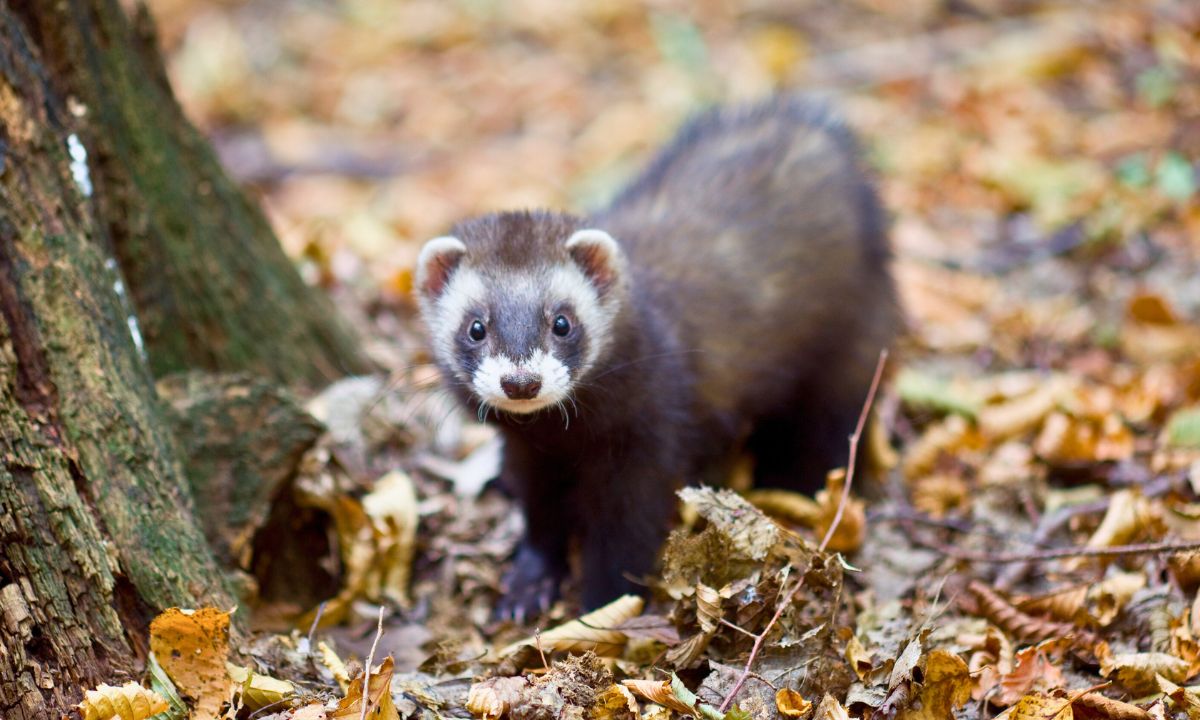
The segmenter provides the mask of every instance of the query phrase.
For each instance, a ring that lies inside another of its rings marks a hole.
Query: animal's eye
[[[468,330],[468,336],[472,341],[479,342],[483,340],[486,336],[486,329],[483,323],[476,319],[470,326]]]
[[[559,315],[553,320],[552,330],[555,335],[562,337],[566,336],[570,332],[571,328],[570,323],[564,315]]]

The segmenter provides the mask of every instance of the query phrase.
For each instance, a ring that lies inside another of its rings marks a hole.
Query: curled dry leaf
[[[1014,705],[997,717],[997,720],[1071,720],[1074,716],[1070,698],[1065,696],[1037,694],[1031,694],[1023,697]]]
[[[840,520],[827,546],[828,551],[847,553],[856,551],[861,547],[866,535],[866,517],[865,504],[861,499],[851,496],[846,501]],[[821,510],[821,516],[813,529],[818,537],[824,537],[838,515],[846,479],[844,469],[835,469],[828,474],[825,488],[817,493],[815,499]]]
[[[776,708],[784,717],[797,719],[804,718],[814,709],[812,703],[803,698],[801,694],[789,688],[780,688],[775,695]]]
[[[812,720],[849,720],[849,714],[846,708],[830,694],[825,694],[813,714]]]
[[[374,572],[367,589],[370,597],[377,593],[381,597],[404,605],[408,604],[408,588],[419,520],[415,488],[411,479],[406,473],[395,469],[377,480],[373,490],[362,498],[362,506],[375,528],[375,558],[372,564]]]
[[[810,497],[801,493],[786,490],[765,488],[749,490],[744,497],[762,512],[791,524],[807,527],[814,527],[821,515],[821,507]]]
[[[912,490],[912,503],[914,507],[935,518],[943,518],[951,511],[966,507],[970,499],[968,482],[960,476],[947,473],[936,473],[911,480]]]
[[[1086,543],[1088,548],[1100,548],[1116,546],[1136,541],[1141,538],[1156,537],[1161,533],[1161,517],[1154,505],[1137,490],[1132,488],[1118,491],[1111,496],[1108,509],[1100,525]]]
[[[394,659],[389,656],[375,669],[370,674],[366,694],[367,710],[366,715],[372,720],[399,720],[399,715],[392,698],[391,687],[394,670]],[[358,720],[363,714],[364,695],[363,690],[365,673],[360,673],[351,683],[345,695],[339,702],[337,707],[329,715],[330,720]]]
[[[1113,653],[1106,642],[1102,642],[1097,645],[1095,652],[1100,665],[1100,674],[1105,677],[1113,677],[1135,694],[1143,694],[1152,692],[1158,688],[1158,676],[1177,684],[1184,682],[1192,672],[1189,662],[1170,654],[1161,652],[1131,653]]]
[[[529,679],[523,675],[514,677],[495,677],[473,684],[469,690],[466,706],[467,710],[482,720],[497,720],[508,713],[509,709],[520,702],[523,692],[529,685]]]
[[[677,697],[672,689],[671,681],[645,680],[632,679],[623,681],[623,685],[630,689],[634,694],[644,699],[680,713],[690,715],[696,712],[695,708]]]
[[[734,549],[753,560],[763,560],[780,539],[779,528],[745,499],[730,490],[718,490],[707,487],[685,487],[678,492],[679,497],[732,542]]]
[[[529,636],[500,650],[501,657],[511,655],[522,647],[540,642],[540,647],[546,651],[577,652],[591,651],[602,656],[617,656],[626,642],[627,636],[616,627],[640,614],[644,603],[641,597],[625,595],[590,613],[541,634],[539,640]]]
[[[1001,691],[991,698],[992,702],[1002,707],[1007,707],[1019,701],[1021,697],[1035,691],[1045,692],[1063,687],[1066,683],[1062,672],[1051,658],[1055,651],[1066,643],[1060,640],[1051,640],[1021,649],[1015,654],[1015,667],[1012,672],[1002,676],[999,683]]]
[[[702,583],[697,585],[695,594],[697,611],[697,618],[703,632],[710,633],[714,631],[723,617],[722,604],[722,595],[716,590]]]
[[[193,700],[193,719],[198,720],[214,720],[220,715],[221,707],[229,697],[232,682],[227,673],[225,664],[228,651],[230,614],[210,607],[193,612],[171,607],[152,621],[150,631],[150,648],[170,679],[181,692]]]
[[[327,720],[328,714],[324,705],[317,703],[313,703],[297,709],[291,714],[291,720]]]
[[[639,707],[636,699],[631,691],[624,685],[615,683],[597,696],[595,702],[588,712],[588,720],[627,720],[639,717]]]
[[[84,720],[144,720],[155,714],[166,711],[168,707],[166,700],[153,691],[145,688],[135,682],[129,682],[122,686],[111,686],[103,683],[95,689],[87,691],[84,699],[79,705],[79,711]]]
[[[973,682],[966,662],[954,653],[938,648],[930,652],[922,663],[922,680],[914,695],[913,701],[902,708],[897,717],[907,720],[932,720],[954,716],[954,710],[960,707],[970,699]]]
[[[680,641],[679,632],[667,617],[659,615],[638,615],[612,628],[618,630],[629,639],[651,639],[669,646],[677,645]]]
[[[1117,573],[1098,583],[1075,586],[1046,595],[1023,600],[1016,606],[1023,611],[1035,615],[1048,615],[1057,619],[1072,622],[1081,625],[1094,625],[1102,627],[1110,625],[1136,592],[1146,585],[1146,576],[1142,573]]]
[[[983,446],[983,440],[979,434],[964,417],[953,415],[931,426],[915,441],[907,447],[902,464],[904,476],[908,478],[917,478],[932,472],[937,466],[942,457],[953,455],[962,451],[976,449]]]
[[[240,693],[243,705],[251,711],[255,711],[269,707],[278,707],[284,699],[295,693],[295,687],[289,682],[253,672],[246,668],[227,663],[226,668],[231,679],[240,686]]]
[[[1063,398],[1066,391],[1069,387],[1069,382],[1061,376],[1052,376],[1039,384],[1028,393],[999,404],[986,406],[979,411],[978,424],[981,431],[985,436],[997,440],[1007,439],[1037,428]]]

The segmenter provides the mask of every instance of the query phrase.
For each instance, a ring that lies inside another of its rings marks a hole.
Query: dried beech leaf
[[[784,717],[797,719],[802,718],[809,714],[813,708],[812,703],[803,698],[801,694],[788,688],[780,688],[775,695],[776,708]]]
[[[902,708],[896,717],[906,720],[931,720],[952,717],[955,711],[970,699],[973,682],[966,662],[957,655],[939,648],[931,651],[922,663],[923,668],[922,679],[913,702]]]
[[[849,715],[847,709],[840,704],[832,695],[825,694],[813,714],[812,720],[849,720]]]
[[[859,549],[866,538],[866,517],[865,504],[862,500],[851,495],[846,501],[840,520],[826,548],[832,552],[850,553]],[[837,517],[845,483],[845,469],[834,469],[828,474],[825,488],[815,494],[815,499],[821,510],[821,515],[813,529],[818,537],[823,537]]]
[[[1086,543],[1088,548],[1101,548],[1125,544],[1148,535],[1153,535],[1158,521],[1158,516],[1150,502],[1135,489],[1123,489],[1111,495],[1109,507],[1100,525]]]
[[[982,438],[966,419],[960,416],[954,415],[928,427],[923,434],[906,448],[902,465],[904,477],[912,479],[923,476],[933,471],[943,456],[951,456],[964,450],[982,447]]]
[[[1014,704],[1022,697],[1035,691],[1044,692],[1061,688],[1066,684],[1061,670],[1051,660],[1050,655],[1066,643],[1060,640],[1051,640],[1021,649],[1015,655],[1015,666],[1013,671],[1000,677],[1000,691],[992,701],[1001,706],[1008,706]]]
[[[670,647],[676,645],[681,641],[678,631],[667,617],[659,615],[639,615],[615,626],[613,630],[618,630],[629,639],[652,639]]]
[[[493,677],[474,684],[470,688],[466,705],[467,710],[483,720],[497,720],[508,713],[509,709],[519,703],[525,689],[529,687],[529,679],[523,675],[514,677]]]
[[[1101,675],[1105,677],[1114,677],[1135,694],[1145,694],[1155,691],[1158,686],[1158,676],[1177,684],[1184,682],[1191,674],[1191,667],[1187,661],[1169,654],[1160,652],[1132,653],[1112,653],[1107,643],[1101,642],[1096,649],[1096,657],[1099,662]]]
[[[291,720],[327,720],[328,716],[328,712],[324,705],[317,703],[304,706],[293,711],[291,716]]]
[[[193,720],[214,720],[220,716],[221,707],[229,698],[232,685],[225,666],[228,649],[230,614],[213,608],[203,608],[193,612],[171,607],[152,621],[150,631],[150,647],[159,663],[181,693],[193,700]]]
[[[979,428],[984,435],[995,440],[1001,440],[1020,435],[1039,426],[1063,398],[1067,386],[1063,378],[1056,376],[1047,379],[1029,393],[996,405],[985,406],[978,414]]]
[[[996,718],[1000,720],[1073,720],[1074,716],[1072,705],[1069,698],[1044,695],[1040,694],[1031,694],[1023,697],[1014,705]]]
[[[742,497],[729,490],[719,490],[707,487],[686,487],[678,491],[678,496],[731,541],[733,548],[751,560],[763,560],[779,540],[780,534],[778,526]]]
[[[246,668],[227,663],[226,668],[229,675],[234,682],[241,685],[240,692],[244,706],[250,710],[255,711],[271,706],[277,706],[287,697],[295,694],[295,687],[289,682],[253,672]]]
[[[540,634],[540,647],[545,651],[582,652],[590,650],[601,656],[618,656],[628,637],[616,628],[641,613],[644,602],[641,597],[625,595],[586,615]],[[538,640],[531,636],[510,645],[500,651],[501,656],[511,655],[523,646],[535,644]]]
[[[399,715],[392,698],[391,687],[394,670],[394,659],[389,656],[369,675],[367,695],[367,717],[371,720],[399,720]],[[363,680],[366,673],[360,673],[351,683],[345,695],[329,716],[332,720],[357,720],[362,716],[363,694]]]
[[[821,515],[821,507],[810,497],[801,493],[786,490],[765,488],[750,490],[744,494],[745,498],[762,512],[791,524],[807,527],[814,527]]]
[[[626,680],[622,683],[635,694],[649,701],[683,714],[692,714],[696,712],[694,707],[679,699],[672,690],[671,681],[643,680]]]
[[[630,689],[624,685],[615,683],[596,697],[595,702],[588,711],[588,720],[624,720],[635,719],[639,717],[639,707],[636,699]]]
[[[721,607],[722,599],[718,591],[702,583],[697,585],[695,594],[697,610],[697,619],[703,632],[708,633],[715,631],[724,614]]]
[[[362,505],[368,517],[372,520],[375,531],[375,558],[372,565],[372,573],[368,587],[368,598],[379,596],[406,606],[408,602],[408,588],[419,520],[416,491],[412,479],[405,473],[395,469],[377,480],[372,491],[362,498]]]
[[[84,700],[77,706],[84,720],[109,720],[115,718],[122,720],[143,720],[155,714],[168,710],[168,704],[162,696],[132,681],[122,686],[111,686],[103,683],[95,689],[86,691]]]

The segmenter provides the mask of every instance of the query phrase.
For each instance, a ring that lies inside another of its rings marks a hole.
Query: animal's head
[[[529,414],[568,401],[575,387],[609,350],[616,316],[626,296],[627,275],[625,257],[618,243],[605,231],[584,227],[578,218],[542,212],[515,212],[491,215],[457,225],[452,234],[428,241],[419,255],[415,281],[421,310],[437,362],[485,406],[516,414]]]

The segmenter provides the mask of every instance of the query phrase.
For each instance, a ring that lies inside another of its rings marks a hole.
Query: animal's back
[[[697,117],[597,219],[627,249],[635,282],[656,309],[675,315],[681,346],[694,351],[699,393],[706,408],[737,423],[790,412],[796,402],[856,406],[866,388],[880,350],[892,342],[898,322],[882,208],[862,167],[855,141],[847,129],[823,108],[794,99],[781,99],[746,109],[721,109]],[[844,438],[839,420],[830,436]]]

